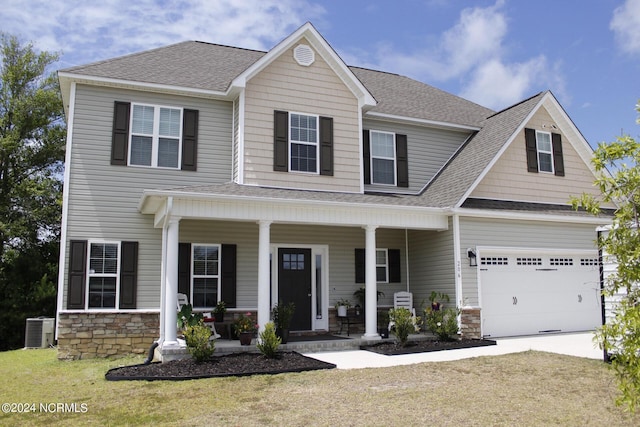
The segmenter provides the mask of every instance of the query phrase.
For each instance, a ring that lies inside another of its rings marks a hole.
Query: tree
[[[55,312],[55,296],[60,228],[62,177],[66,133],[63,117],[63,108],[57,78],[47,70],[59,58],[56,53],[36,52],[32,44],[23,44],[14,36],[0,33],[0,286],[0,350],[22,346],[24,342],[25,317],[51,315]]]
[[[614,356],[611,365],[618,379],[620,395],[617,399],[618,405],[625,405],[630,412],[635,412],[640,404],[640,200],[640,142],[627,135],[620,137],[614,142],[607,144],[601,143],[595,151],[592,162],[599,175],[595,182],[603,194],[602,202],[614,202],[617,206],[610,230],[600,236],[599,246],[609,255],[615,257],[617,264],[617,272],[604,285],[603,292],[605,296],[613,296],[621,293],[622,297],[614,318],[599,329],[595,337],[602,348]],[[572,199],[573,208],[582,207],[596,215],[601,212],[601,204],[592,196],[584,195]],[[640,114],[640,101],[636,108]],[[615,171],[607,174],[608,170]]]

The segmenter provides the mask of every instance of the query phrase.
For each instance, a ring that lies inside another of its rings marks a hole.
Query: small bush
[[[215,350],[215,342],[210,341],[211,331],[208,327],[201,323],[198,324],[186,326],[183,332],[187,346],[189,352],[195,361],[199,363],[209,359],[213,354]]]
[[[432,310],[431,308],[427,308],[424,312],[426,328],[431,332],[437,336],[437,338],[444,341],[453,339],[451,338],[458,333],[458,323],[457,319],[458,313],[457,309],[450,308],[438,310]]]
[[[394,323],[395,334],[400,343],[401,346],[405,346],[408,339],[408,335],[411,333],[419,332],[419,317],[413,317],[410,310],[406,308],[389,309],[389,320]]]
[[[278,348],[281,343],[281,339],[276,334],[275,330],[276,330],[275,326],[273,322],[269,322],[265,324],[265,330],[259,334],[259,338],[258,340],[257,347],[262,354],[268,358],[275,358],[277,353]]]

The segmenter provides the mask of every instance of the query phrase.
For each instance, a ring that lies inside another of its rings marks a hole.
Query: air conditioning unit
[[[54,336],[54,318],[47,318],[41,317],[39,318],[30,318],[26,319],[25,348],[46,348],[53,344]]]

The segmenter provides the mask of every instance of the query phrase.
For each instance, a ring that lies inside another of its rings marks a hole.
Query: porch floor
[[[326,352],[359,350],[361,345],[372,344],[396,340],[393,335],[385,339],[373,339],[375,340],[364,339],[359,335],[346,336],[348,335],[326,334],[328,335],[309,335],[291,336],[289,342],[278,347],[279,351],[294,351],[300,353]],[[245,346],[241,345],[239,340],[219,339],[215,340],[215,351],[214,356],[220,356],[233,353],[246,352],[259,352],[256,346],[256,339],[253,338],[251,345]],[[168,349],[164,350],[156,349],[156,360],[168,361],[190,357],[185,346],[179,349]],[[431,335],[418,334],[410,335],[409,339],[414,340],[429,339]]]

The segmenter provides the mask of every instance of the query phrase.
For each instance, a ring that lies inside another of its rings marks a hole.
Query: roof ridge
[[[216,43],[203,41],[199,40],[194,40],[190,41],[186,41],[182,43],[186,43],[191,42],[214,46],[223,47],[234,49],[247,51],[261,53],[268,53],[268,51],[255,49],[241,47],[235,46]]]
[[[518,102],[499,111],[487,117],[487,119],[489,119],[502,113],[514,108],[531,100],[543,94],[544,93],[548,92],[548,89],[547,91],[543,91],[539,92],[534,95],[530,96],[530,97]]]

